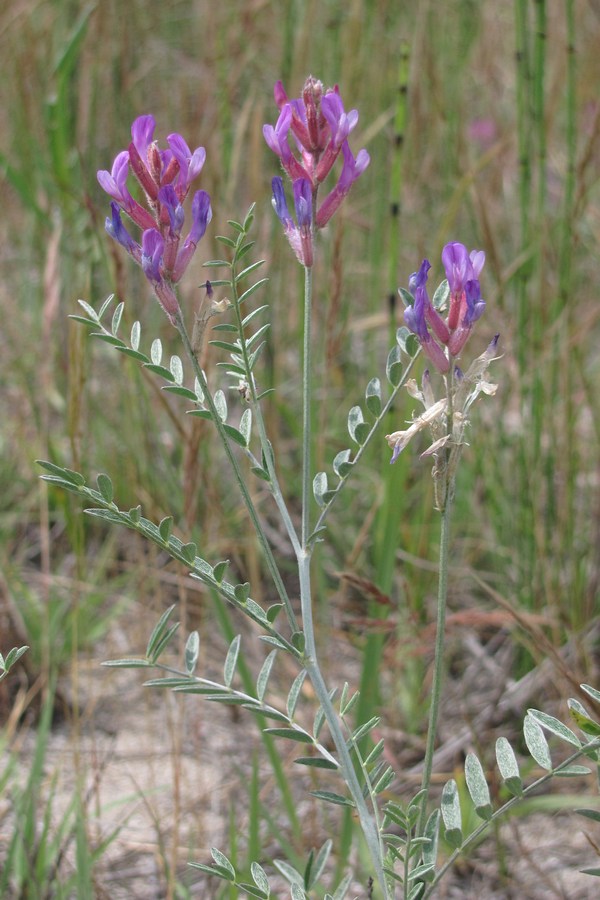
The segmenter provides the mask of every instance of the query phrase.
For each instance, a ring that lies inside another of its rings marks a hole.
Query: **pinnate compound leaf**
[[[545,729],[578,749],[582,747],[582,743],[572,731],[559,720],[554,717],[536,709],[529,709],[528,714]]]
[[[231,878],[230,880],[235,880],[235,870],[229,859],[220,851],[216,848],[212,847],[211,850],[211,854],[217,866],[224,869],[230,874]]]
[[[527,713],[523,727],[525,741],[528,749],[534,760],[543,768],[549,770],[553,769],[548,744],[542,729],[540,725]]]
[[[509,792],[515,796],[521,796],[523,791],[523,784],[520,775],[518,763],[514,752],[508,740],[504,737],[499,737],[496,743],[496,755],[497,765],[505,785]]]
[[[483,769],[479,759],[472,753],[468,753],[465,762],[465,775],[468,790],[475,807],[476,814],[481,818],[485,820],[489,820],[493,813],[490,797],[489,790]]]
[[[240,648],[241,636],[237,635],[232,641],[228,650],[224,666],[224,682],[228,689],[231,685],[237,664]]]
[[[194,673],[197,663],[199,652],[200,643],[199,634],[197,631],[192,631],[187,639],[184,656],[186,672],[191,675]]]

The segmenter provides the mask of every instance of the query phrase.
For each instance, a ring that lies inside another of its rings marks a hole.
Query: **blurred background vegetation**
[[[93,696],[115,689],[96,665],[111,652],[140,652],[158,611],[172,598],[181,600],[183,620],[210,636],[215,630],[213,600],[190,590],[183,575],[136,541],[84,520],[78,504],[38,483],[34,459],[47,458],[85,473],[110,472],[120,507],[142,504],[149,519],[173,514],[179,531],[198,543],[206,559],[230,558],[259,600],[271,590],[209,425],[189,417],[130,361],[89,340],[85,329],[67,320],[81,296],[97,308],[110,292],[126,301],[125,322],[142,321],[144,342],[159,335],[170,352],[179,352],[171,330],[142,276],[103,232],[108,203],[95,178],[127,144],[133,118],[152,112],[161,142],[173,130],[208,151],[200,186],[210,192],[215,216],[181,292],[190,322],[202,296],[202,260],[220,255],[213,237],[257,202],[256,255],[265,258],[270,282],[259,299],[270,304],[272,327],[262,378],[278,390],[268,404],[269,422],[291,505],[299,494],[297,399],[301,278],[270,207],[270,181],[278,166],[262,140],[262,125],[278,117],[271,90],[277,78],[296,97],[308,73],[340,87],[346,107],[361,112],[351,147],[367,147],[372,159],[340,216],[322,236],[317,265],[315,347],[325,361],[317,379],[315,461],[320,470],[347,444],[345,411],[362,400],[367,380],[384,374],[386,354],[403,319],[396,291],[427,255],[440,281],[439,252],[449,239],[487,251],[482,287],[488,306],[466,353],[476,356],[499,331],[503,358],[493,366],[499,394],[476,407],[458,486],[449,625],[451,714],[471,722],[473,705],[492,709],[468,740],[491,746],[496,705],[509,685],[535,684],[498,718],[518,717],[523,705],[554,707],[583,680],[598,685],[598,598],[600,567],[599,139],[600,7],[595,0],[512,2],[356,0],[236,0],[218,5],[207,0],[58,2],[19,0],[0,12],[0,174],[2,190],[0,312],[0,651],[25,642],[32,647],[22,670],[3,683],[0,706],[7,749],[23,738],[19,723],[38,722],[38,754],[46,746],[48,697],[55,683],[71,746],[95,718],[81,674],[93,670],[102,683]],[[382,704],[404,768],[419,760],[426,710],[438,533],[428,469],[411,447],[392,469],[383,439],[333,514],[317,577],[323,644],[348,657],[350,677],[362,686],[362,716]],[[79,802],[68,828],[89,885],[104,844],[90,840],[87,806]],[[0,860],[31,859],[41,846],[33,821],[18,853],[6,836],[19,803],[6,786],[7,804],[0,809]],[[167,862],[158,871],[156,896],[185,895],[175,872],[182,856],[156,842]],[[414,409],[409,397],[393,411],[388,431],[397,430]],[[285,559],[285,542],[273,519],[270,530]],[[210,839],[184,849],[198,859]],[[215,610],[225,635],[232,626],[222,610]],[[492,667],[498,695],[485,691]],[[219,356],[210,350],[204,362],[210,370]],[[43,766],[29,774],[40,787]],[[8,767],[0,784],[13,784]],[[18,878],[34,877],[26,864]]]

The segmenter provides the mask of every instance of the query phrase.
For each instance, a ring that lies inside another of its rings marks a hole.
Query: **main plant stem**
[[[302,477],[302,510],[301,547],[297,555],[300,589],[303,634],[305,641],[304,665],[324,713],[337,753],[341,774],[349,791],[357,813],[376,876],[380,884],[385,900],[390,898],[383,870],[383,849],[376,821],[365,800],[339,717],[334,707],[318,663],[313,616],[310,568],[312,549],[309,545],[310,531],[311,455],[311,396],[312,392],[311,349],[311,312],[313,287],[311,267],[305,267],[304,321],[303,326],[303,377],[302,400],[303,432]]]
[[[421,786],[424,792],[419,820],[418,834],[423,835],[427,817],[427,804],[431,780],[433,760],[439,715],[441,694],[444,672],[444,649],[447,600],[450,517],[453,501],[454,483],[448,486],[448,494],[444,508],[441,514],[441,524],[437,608],[436,632],[433,675],[426,748]]]

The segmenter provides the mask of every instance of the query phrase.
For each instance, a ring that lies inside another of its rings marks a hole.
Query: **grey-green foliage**
[[[396,331],[396,343],[388,356],[386,372],[391,388],[388,397],[384,398],[381,380],[374,376],[368,383],[365,390],[366,414],[360,405],[353,405],[347,415],[347,427],[350,438],[359,448],[354,452],[350,447],[339,451],[333,459],[332,468],[337,480],[333,487],[329,485],[329,475],[323,471],[316,474],[313,480],[313,494],[318,505],[322,510],[312,537],[317,536],[329,508],[346,483],[353,469],[375,436],[401,388],[405,385],[414,362],[419,352],[419,344],[404,325]],[[408,359],[405,365],[403,361],[403,356]]]
[[[102,491],[89,488],[81,474],[40,459],[37,463],[47,472],[41,477],[47,482],[75,494],[95,505],[84,510],[88,515],[133,529],[165,550],[173,557],[190,569],[190,575],[215,590],[225,599],[262,627],[280,649],[288,650],[296,659],[300,655],[295,647],[274,628],[273,621],[280,609],[278,604],[270,616],[270,610],[266,611],[249,596],[249,585],[230,584],[222,579],[222,563],[214,567],[197,555],[196,544],[183,542],[172,534],[172,519],[168,516],[157,525],[142,516],[139,507],[121,511],[112,499],[112,486],[109,490],[109,476],[98,476]]]
[[[23,646],[18,648],[12,648],[5,657],[0,652],[0,681],[2,681],[8,674],[11,669],[30,647],[27,646]]]
[[[244,876],[238,872],[229,858],[217,848],[211,848],[212,863],[190,863],[192,867],[230,884],[251,897],[267,899],[273,896],[267,874],[261,865],[255,862],[250,864],[250,876],[252,881],[241,880]],[[302,873],[286,861],[277,859],[273,863],[274,867],[289,883],[291,900],[308,900],[315,895],[311,892],[319,886],[332,849],[332,840],[327,840],[318,851],[310,850]],[[347,875],[342,880],[333,893],[325,893],[325,900],[345,900],[351,881],[351,876]]]
[[[534,762],[545,772],[525,788],[516,753],[506,738],[500,737],[496,743],[496,761],[503,785],[511,795],[510,799],[494,809],[490,796],[487,777],[481,762],[475,754],[469,752],[465,761],[465,784],[476,815],[482,820],[478,827],[470,831],[466,828],[457,783],[453,778],[443,788],[440,809],[445,841],[454,850],[436,871],[429,853],[429,867],[425,881],[430,881],[420,896],[424,899],[432,896],[441,878],[457,857],[476,841],[489,824],[509,812],[514,805],[530,795],[551,778],[589,775],[592,771],[589,766],[575,765],[577,759],[588,758],[597,765],[600,761],[600,726],[576,700],[569,700],[569,707],[573,719],[587,737],[582,740],[569,728],[556,718],[536,709],[529,709],[523,725],[524,740]],[[554,763],[546,732],[567,744],[574,752],[560,762]],[[402,825],[410,838],[412,825],[409,814],[405,814],[392,804],[387,804],[386,815],[390,820]],[[600,822],[600,811],[584,809],[576,811],[590,819]],[[581,686],[595,699],[600,701],[600,693],[586,685]],[[585,869],[586,874],[600,875],[600,869]],[[396,860],[404,857],[395,846]],[[405,882],[405,897],[410,896]],[[414,880],[414,868],[410,876]]]

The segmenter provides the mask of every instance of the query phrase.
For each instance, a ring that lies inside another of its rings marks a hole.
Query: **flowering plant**
[[[430,301],[426,285],[431,264],[425,259],[402,295],[406,303],[405,322],[387,359],[387,397],[378,376],[370,380],[365,391],[366,410],[354,404],[346,420],[353,447],[338,451],[328,472],[313,472],[311,453],[312,405],[311,316],[316,235],[339,209],[370,160],[365,148],[354,157],[347,139],[359,120],[357,110],[345,111],[339,91],[309,77],[299,98],[289,101],[280,81],[274,86],[279,115],[276,125],[264,125],[264,137],[292,184],[296,220],[289,214],[282,177],[272,179],[273,205],[305,276],[301,411],[302,423],[302,491],[300,524],[283,492],[263,410],[268,391],[260,392],[256,372],[269,323],[256,326],[266,306],[247,312],[244,306],[267,279],[247,284],[263,261],[248,262],[254,207],[241,222],[231,222],[233,237],[219,237],[230,258],[211,260],[204,265],[224,270],[224,278],[206,282],[207,294],[224,285],[230,298],[212,308],[232,315],[210,343],[228,359],[208,375],[199,365],[198,340],[189,337],[176,290],[212,217],[209,195],[201,189],[192,196],[190,227],[183,241],[186,199],[206,160],[203,147],[191,151],[181,134],[170,134],[162,151],[154,140],[155,120],[149,114],[134,120],[130,146],[116,156],[111,171],[100,170],[97,180],[112,199],[106,230],[141,267],[157,299],[180,336],[192,378],[177,355],[163,366],[161,341],[153,341],[149,357],[141,348],[141,325],[135,322],[129,343],[119,336],[124,304],[118,304],[107,327],[103,319],[112,297],[97,311],[80,300],[85,315],[75,317],[118,350],[132,356],[167,383],[163,387],[192,405],[187,411],[212,423],[262,549],[278,600],[267,608],[252,598],[252,586],[230,574],[228,560],[211,563],[200,556],[196,544],[175,537],[170,515],[155,524],[142,515],[141,505],[126,511],[115,503],[111,478],[101,473],[93,489],[78,472],[44,461],[45,479],[88,501],[87,514],[137,531],[181,563],[194,578],[253,622],[270,648],[255,682],[238,670],[241,636],[230,641],[221,682],[198,675],[199,633],[187,636],[182,667],[164,661],[163,656],[177,629],[167,609],[151,633],[144,656],[113,661],[107,665],[159,670],[146,684],[205,696],[210,700],[241,707],[259,717],[265,747],[277,773],[281,768],[272,738],[297,742],[305,751],[294,763],[327,772],[338,780],[338,790],[313,790],[320,800],[351,809],[368,851],[367,894],[391,900],[399,889],[404,900],[423,900],[433,894],[449,865],[500,815],[554,774],[583,774],[572,762],[583,754],[598,762],[600,728],[577,701],[571,701],[574,720],[588,738],[581,739],[554,718],[530,709],[523,734],[530,754],[547,773],[524,788],[515,753],[503,737],[495,745],[498,767],[510,800],[494,811],[481,762],[469,753],[465,765],[466,787],[482,826],[464,833],[457,783],[450,778],[433,810],[430,787],[442,683],[449,552],[449,526],[457,470],[471,407],[480,394],[493,395],[496,388],[487,381],[487,371],[497,351],[498,335],[464,372],[455,364],[484,309],[479,280],[486,256],[454,241],[441,252],[447,278]],[[353,721],[358,695],[345,683],[340,691],[325,681],[313,615],[313,550],[324,535],[329,512],[380,431],[403,386],[426,410],[405,429],[387,435],[394,462],[413,436],[428,426],[434,441],[423,455],[435,458],[433,473],[441,525],[436,644],[428,729],[420,790],[406,803],[394,794],[398,776],[386,759],[384,739],[371,740],[379,716]],[[301,614],[290,599],[287,584],[247,478],[260,478],[275,506],[296,562]],[[255,898],[271,897],[270,878],[257,860],[250,866],[251,883],[243,880],[226,854],[213,848],[212,863],[193,863],[196,868]],[[273,862],[288,882],[293,900],[308,900],[318,888],[334,843],[329,837],[315,856],[312,851],[302,873],[288,862]],[[267,700],[269,681],[277,654],[286,654],[298,669],[284,704]],[[569,760],[553,765],[543,728],[576,748]],[[243,411],[232,420],[220,378],[222,368],[235,383]],[[300,712],[303,685],[308,678],[318,706],[311,726]],[[420,389],[410,375],[421,348],[436,372],[424,371]],[[343,900],[354,878],[350,871],[325,897],[329,900]],[[322,201],[318,193],[340,159],[342,171]],[[440,826],[451,854],[438,860]],[[136,201],[128,186],[131,174],[137,182],[144,203]],[[128,232],[123,215],[142,232],[139,241]],[[433,375],[440,379],[441,397],[437,399]],[[600,700],[600,693],[584,685],[589,695]],[[286,807],[291,818],[297,815],[293,802]],[[250,475],[239,464],[245,455]],[[417,337],[412,353],[410,332]]]

